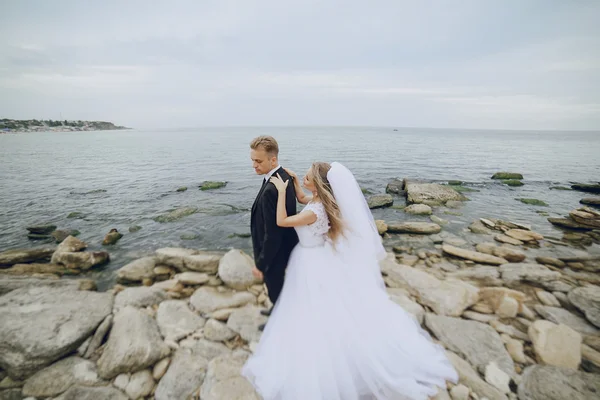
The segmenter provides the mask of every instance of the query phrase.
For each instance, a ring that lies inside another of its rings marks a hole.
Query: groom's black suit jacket
[[[268,281],[267,275],[280,275],[282,279],[290,254],[298,242],[298,236],[293,228],[284,228],[277,226],[276,215],[278,192],[274,184],[263,180],[263,184],[252,207],[251,216],[251,232],[255,263],[257,267],[265,276],[265,281]],[[296,215],[296,195],[293,181],[281,166],[272,176],[279,174],[284,181],[290,180],[286,191],[286,204],[287,216]]]

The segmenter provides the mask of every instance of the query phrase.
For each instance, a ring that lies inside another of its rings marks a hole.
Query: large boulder
[[[247,304],[256,302],[256,297],[252,293],[246,292],[220,291],[211,287],[200,287],[190,298],[190,303],[196,311],[198,311],[204,314],[208,314],[221,309],[239,307]]]
[[[75,356],[63,359],[38,372],[28,379],[23,387],[23,395],[28,396],[41,398],[54,397],[60,395],[74,385],[91,386],[99,386],[106,385],[106,382],[99,378],[95,363]]]
[[[208,360],[201,354],[199,350],[193,347],[181,347],[177,351],[167,371],[160,381],[156,389],[155,396],[155,400],[186,400],[191,398],[200,388],[205,377]]]
[[[167,295],[164,290],[154,287],[148,287],[143,286],[139,287],[132,287],[124,289],[117,294],[115,298],[114,308],[116,313],[127,306],[139,307],[138,308],[156,305],[167,299]]]
[[[233,338],[238,334],[232,330],[225,324],[215,319],[209,319],[206,323],[204,327],[204,337],[208,340],[217,342],[226,341]]]
[[[461,194],[448,185],[444,185],[432,183],[421,183],[410,181],[405,179],[404,182],[405,189],[407,193],[407,199],[408,203],[420,203],[430,205],[443,205],[449,201],[464,201],[468,199],[465,196]]]
[[[239,334],[242,338],[248,342],[259,341],[261,334],[259,330],[259,326],[267,322],[267,318],[260,313],[260,308],[250,305],[234,311],[230,316],[227,323],[227,327]]]
[[[526,368],[522,375],[518,388],[518,392],[519,400],[588,400],[597,399],[600,392],[600,380],[597,375],[578,371],[568,368],[549,366],[535,365]]]
[[[216,273],[218,269],[220,259],[222,258],[222,254],[213,253],[190,249],[180,248],[163,248],[156,251],[156,255],[158,260],[158,264],[170,266],[180,271],[184,271],[188,270],[201,272]]]
[[[499,368],[510,376],[515,376],[514,363],[510,355],[505,348],[504,343],[495,329],[488,325],[475,321],[462,320],[462,319],[437,315],[429,313],[425,318],[426,325],[441,342],[449,349],[463,356],[475,367],[482,372],[489,363],[494,362]]]
[[[519,284],[523,281],[534,283],[549,282],[559,280],[561,276],[560,272],[553,271],[544,266],[538,264],[520,263],[508,263],[502,265],[499,267],[502,279],[509,285],[514,284]]]
[[[107,315],[111,313],[113,300],[111,294],[46,287],[31,287],[14,290],[0,298],[0,365],[13,379],[23,379],[77,349],[94,331]]]
[[[41,248],[21,249],[17,249],[0,252],[0,266],[10,266],[15,264],[36,262],[49,261],[52,255],[55,251],[55,248],[49,247],[39,247]]]
[[[81,279],[76,280],[58,279],[55,277],[36,277],[14,276],[7,276],[0,274],[0,296],[17,289],[38,287],[59,288],[66,290],[87,290],[84,288],[91,280]]]
[[[569,301],[584,313],[586,317],[591,323],[600,328],[600,287],[596,286],[586,286],[577,288],[569,292],[568,297]]]
[[[121,282],[140,282],[147,278],[154,278],[155,274],[154,269],[156,265],[156,257],[144,257],[133,261],[119,269],[117,272],[117,280]]]
[[[587,192],[592,193],[600,193],[600,183],[596,183],[598,184],[575,184],[571,185],[571,188],[575,190]]]
[[[65,265],[67,268],[74,269],[88,270],[93,267],[102,265],[109,262],[110,258],[108,253],[105,251],[101,251],[97,252],[55,252],[52,258],[53,263]]]
[[[447,244],[443,244],[442,249],[444,252],[453,256],[473,261],[484,264],[499,265],[506,264],[509,262],[502,258],[491,255],[470,250],[464,249]]]
[[[542,364],[578,369],[581,362],[581,350],[582,338],[580,334],[567,326],[562,324],[558,325],[548,321],[538,320],[529,326],[528,333],[533,343],[534,349],[539,360]]]
[[[162,336],[167,340],[177,341],[196,331],[204,326],[205,320],[190,310],[186,301],[180,300],[168,300],[161,303],[156,314],[156,319]]]
[[[433,234],[441,232],[441,228],[438,224],[425,222],[405,222],[399,221],[397,222],[392,222],[388,223],[388,232],[393,233],[404,233],[427,234]]]
[[[108,341],[102,355],[98,361],[98,371],[100,376],[106,379],[110,379],[124,372],[135,372],[151,366],[169,354],[170,350],[162,339],[156,321],[147,314],[133,307],[127,306],[114,316],[114,325],[110,333]]]
[[[422,304],[431,307],[438,315],[460,316],[467,308],[478,302],[478,288],[465,282],[450,279],[444,281],[440,280],[426,272],[410,267],[392,262],[382,263],[383,272],[387,275],[387,281],[389,286],[405,289]]]
[[[83,250],[87,248],[87,244],[79,239],[73,236],[69,236],[61,242],[57,247],[55,253],[70,252],[78,252]]]
[[[205,379],[201,389],[200,397],[204,400],[236,399],[251,400],[260,400],[261,398],[247,379],[241,376],[241,370],[249,355],[243,352],[238,352],[231,354],[218,357],[209,362]]]
[[[388,194],[379,194],[381,195],[376,195],[370,196],[367,200],[368,205],[370,209],[389,207],[393,205],[394,201],[392,196]]]
[[[415,215],[431,215],[432,213],[432,208],[429,206],[425,204],[413,204],[408,206],[403,210],[407,213]]]
[[[96,400],[100,399],[105,400],[130,400],[124,393],[113,387],[96,387],[74,386],[60,396],[55,398],[54,400]]]
[[[538,305],[533,306],[536,312],[546,319],[557,324],[563,324],[584,335],[600,335],[600,330],[587,322],[584,318],[574,314],[567,310],[559,307],[553,307],[541,305]]]
[[[253,274],[254,262],[252,258],[240,250],[233,249],[226,253],[220,261],[218,269],[219,276],[226,285],[237,290],[245,290],[257,282]]]

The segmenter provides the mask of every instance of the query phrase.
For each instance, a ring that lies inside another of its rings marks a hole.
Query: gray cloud
[[[0,8],[0,108],[7,118],[52,118],[103,119],[140,128],[213,125],[365,125],[550,129],[600,129],[600,28],[596,22],[600,7],[597,1],[512,0],[502,2],[380,1],[369,4],[362,1],[222,1],[126,2],[32,1],[4,2]]]

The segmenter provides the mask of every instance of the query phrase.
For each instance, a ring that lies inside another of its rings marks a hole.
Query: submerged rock
[[[204,181],[200,186],[200,190],[204,191],[209,190],[218,189],[226,186],[227,182],[211,181]]]
[[[491,179],[506,180],[519,180],[523,179],[523,175],[519,173],[505,172],[498,172],[493,175]]]
[[[112,228],[109,232],[105,237],[102,243],[104,245],[112,245],[114,244],[124,236],[116,230],[118,229]]]
[[[173,222],[190,215],[197,213],[200,210],[196,207],[183,207],[171,211],[153,218],[153,220],[160,223]]]
[[[464,201],[468,199],[465,196],[455,191],[451,186],[432,183],[422,183],[410,181],[405,179],[404,183],[407,193],[407,199],[408,203],[426,204],[432,206],[445,204],[449,201]]]
[[[548,205],[547,203],[541,200],[529,198],[517,198],[517,200],[518,200],[525,204],[538,206],[542,206],[547,207]]]
[[[388,194],[382,194],[380,195],[376,195],[370,196],[367,200],[369,208],[373,209],[378,208],[382,208],[391,206],[394,202],[394,200],[392,196]]]

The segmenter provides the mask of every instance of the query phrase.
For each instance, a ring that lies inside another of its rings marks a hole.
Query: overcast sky
[[[600,0],[476,0],[434,1],[366,0],[112,1],[50,1],[0,0],[0,117],[20,118],[107,120],[136,128],[241,125],[350,125],[522,129],[600,129]]]

